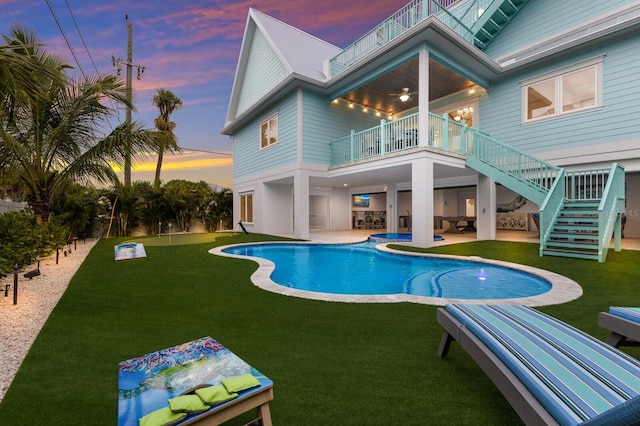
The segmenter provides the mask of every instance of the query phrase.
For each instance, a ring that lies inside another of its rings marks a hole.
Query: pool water
[[[370,241],[381,242],[408,242],[412,241],[412,234],[408,233],[379,233],[377,234],[372,234],[368,237]],[[440,241],[445,239],[440,235],[434,234],[433,238],[435,242],[436,241]]]
[[[541,294],[550,290],[552,285],[546,280],[530,273],[486,263],[463,260],[429,257],[419,257],[381,252],[375,248],[376,242],[333,245],[295,244],[261,244],[238,246],[224,249],[224,253],[264,258],[273,262],[276,267],[270,278],[279,285],[307,291],[348,295],[372,295],[405,294],[433,297],[464,299],[498,299],[528,297]]]

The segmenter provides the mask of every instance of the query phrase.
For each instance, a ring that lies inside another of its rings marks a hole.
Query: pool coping
[[[209,254],[254,261],[259,265],[257,270],[251,275],[251,280],[254,285],[267,291],[287,296],[315,300],[350,303],[398,303],[405,302],[441,306],[452,303],[461,304],[488,304],[542,306],[566,303],[577,299],[582,296],[583,291],[580,285],[571,279],[553,272],[531,266],[485,258],[478,256],[465,256],[410,252],[391,249],[387,247],[388,243],[380,243],[375,246],[377,250],[389,253],[417,257],[443,258],[477,262],[509,268],[529,273],[540,277],[550,282],[553,287],[548,291],[539,295],[519,298],[499,299],[462,299],[431,297],[405,294],[371,295],[347,295],[299,290],[277,284],[270,278],[275,268],[275,264],[270,260],[258,257],[232,254],[222,251],[228,248],[241,246],[275,244],[334,245],[320,242],[298,241],[272,241],[268,242],[257,242],[234,244],[217,247],[209,250]],[[347,243],[334,243],[342,245]]]

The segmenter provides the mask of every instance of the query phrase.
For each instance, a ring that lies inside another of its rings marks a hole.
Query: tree
[[[113,76],[90,75],[83,79],[75,79],[66,75],[67,66],[58,58],[48,55],[36,41],[34,36],[14,27],[11,37],[3,36],[6,46],[0,46],[1,54],[12,56],[12,62],[1,65],[2,70],[0,121],[0,163],[3,175],[10,180],[20,182],[26,195],[26,200],[39,223],[49,221],[52,213],[52,206],[70,184],[75,182],[86,183],[92,180],[99,183],[112,181],[116,177],[111,164],[123,164],[127,151],[127,133],[131,134],[132,154],[138,155],[155,144],[154,133],[131,122],[122,123],[105,135],[102,130],[110,128],[109,120],[117,113],[114,105],[123,104],[133,108],[127,101],[124,83]],[[42,69],[42,73],[24,75],[29,68]]]
[[[160,176],[162,165],[164,152],[180,152],[173,130],[177,124],[171,121],[170,117],[173,112],[181,108],[182,102],[173,92],[160,88],[152,99],[153,104],[159,109],[159,116],[153,121],[160,134],[157,142],[158,158],[155,176],[154,184],[157,190],[160,185]]]
[[[220,225],[220,230],[230,226],[233,213],[233,192],[229,189],[223,188],[218,190],[213,191],[212,195],[208,202],[200,212],[201,219],[208,232],[214,232]]]
[[[210,199],[212,191],[207,184],[203,181],[196,183],[184,180],[172,180],[163,186],[163,193],[167,204],[173,213],[176,221],[177,230],[180,232],[188,232],[193,221],[197,216],[205,198]]]

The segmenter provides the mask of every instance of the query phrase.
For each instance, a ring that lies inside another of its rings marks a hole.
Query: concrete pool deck
[[[552,283],[552,289],[540,295],[522,298],[500,299],[453,299],[410,295],[406,294],[378,295],[345,295],[299,290],[279,285],[272,281],[270,277],[275,267],[270,260],[254,257],[250,258],[259,264],[258,270],[252,275],[251,280],[256,286],[268,291],[288,296],[327,301],[353,303],[395,303],[406,302],[441,306],[450,303],[473,303],[542,306],[565,303],[579,298],[582,294],[582,289],[579,284],[568,278],[552,272],[524,265],[482,258],[478,256],[446,256],[430,254],[412,253],[396,251],[387,248],[385,242],[375,246],[384,251],[403,255],[425,257],[445,257],[491,264],[521,270],[541,277]],[[312,232],[310,240],[301,243],[334,244],[352,243],[366,241],[376,230],[355,230],[336,232]],[[538,243],[536,232],[511,231],[498,232],[498,240]],[[434,241],[434,246],[458,243],[477,240],[475,233],[465,233],[463,234],[444,234],[445,239],[441,241]],[[640,248],[640,240],[634,239],[623,240],[623,248],[636,250]],[[248,258],[245,256],[237,256],[223,253],[224,246],[210,250],[211,254],[231,257]]]

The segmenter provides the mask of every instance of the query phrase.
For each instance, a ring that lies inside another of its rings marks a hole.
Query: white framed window
[[[278,114],[277,112],[265,119],[260,125],[260,148],[263,149],[268,147],[278,142]]]
[[[598,57],[578,64],[548,73],[521,82],[522,94],[522,122],[526,123],[539,121],[592,110],[602,107],[602,79],[603,57]]]
[[[253,192],[250,193],[240,194],[240,221],[247,223],[253,223]]]

